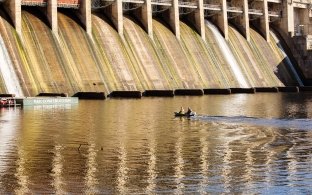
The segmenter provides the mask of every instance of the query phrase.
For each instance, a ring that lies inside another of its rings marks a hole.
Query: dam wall
[[[243,28],[236,21],[236,16],[229,25],[227,14],[234,15],[232,13],[209,10],[213,14],[208,16],[203,7],[206,2],[192,3],[170,2],[176,6],[171,9],[168,2],[162,1],[157,3],[147,1],[131,3],[118,0],[113,2],[95,1],[61,1],[49,0],[33,1],[29,0],[20,1],[16,0],[3,2],[0,12],[0,35],[3,40],[2,45],[4,57],[8,63],[9,73],[17,79],[9,85],[3,69],[0,78],[0,93],[15,93],[21,96],[34,96],[40,93],[67,93],[71,95],[81,92],[104,92],[109,95],[112,91],[131,91],[193,89],[198,88],[275,87],[287,85],[299,85],[291,70],[284,54],[277,45],[270,31],[254,29],[247,25],[246,15],[239,20],[247,30]],[[20,14],[11,14],[20,9]]]

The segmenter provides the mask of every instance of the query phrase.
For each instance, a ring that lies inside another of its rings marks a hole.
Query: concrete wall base
[[[201,89],[176,89],[174,92],[175,95],[178,96],[200,96],[204,94],[203,90]]]
[[[112,91],[108,96],[108,97],[113,98],[140,98],[142,97],[142,93],[139,91]]]
[[[248,94],[255,93],[255,88],[229,88],[231,89],[231,93],[233,94],[242,93],[247,93]]]
[[[172,90],[147,90],[141,95],[148,97],[173,97],[174,95],[174,91]]]
[[[223,89],[217,88],[213,88],[209,89],[204,89],[204,94],[207,95],[213,94],[214,95],[218,95],[231,94],[231,89],[227,88]]]
[[[299,92],[299,87],[295,86],[290,86],[286,87],[278,87],[279,92],[290,92],[295,93]]]
[[[40,93],[36,96],[39,97],[68,97],[68,94],[66,93]]]
[[[255,87],[255,92],[258,92],[256,93],[261,92],[269,92],[273,93],[276,92],[277,93],[278,92],[278,88],[276,87]]]
[[[80,92],[76,93],[73,97],[78,97],[80,99],[87,99],[98,100],[102,100],[106,99],[106,96],[104,92]]]

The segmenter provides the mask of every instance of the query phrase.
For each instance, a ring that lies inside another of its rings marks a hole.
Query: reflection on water
[[[105,194],[156,193],[182,194],[187,193],[244,193],[248,194],[261,193],[295,193],[310,194],[312,184],[311,155],[312,143],[312,109],[311,94],[257,94],[247,95],[159,98],[146,98],[136,100],[79,101],[79,105],[28,107],[21,109],[1,109],[0,114],[0,194],[14,193],[19,194],[35,193],[39,194],[50,193],[62,194],[67,193]],[[172,113],[181,106],[190,106],[201,115],[192,119],[174,118]]]

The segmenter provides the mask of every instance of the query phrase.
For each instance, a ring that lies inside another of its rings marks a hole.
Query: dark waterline
[[[145,194],[226,193],[265,194],[287,193],[296,194],[312,194],[312,100],[312,94],[266,94],[188,97],[160,98],[145,98],[138,100],[79,101],[79,105],[26,107],[22,109],[0,109],[0,194],[26,194],[31,193],[42,194],[53,193],[118,194],[141,193]],[[200,115],[191,119],[176,118],[172,115],[180,106],[191,107]]]

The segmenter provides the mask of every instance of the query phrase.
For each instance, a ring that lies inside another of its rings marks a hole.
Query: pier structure
[[[250,24],[256,26],[266,40],[270,41],[269,34],[270,26],[274,26],[291,38],[297,36],[303,37],[305,41],[299,43],[308,50],[312,50],[312,0],[8,0],[2,1],[2,5],[8,13],[18,34],[22,33],[21,20],[21,8],[28,6],[36,6],[41,8],[45,13],[52,31],[58,33],[57,9],[75,9],[87,33],[91,36],[92,26],[91,12],[101,12],[110,18],[119,34],[123,37],[123,15],[128,14],[133,14],[139,19],[149,36],[153,39],[152,18],[155,16],[165,18],[176,37],[180,40],[180,30],[179,21],[182,17],[187,19],[192,22],[199,35],[205,40],[205,27],[204,20],[208,19],[215,23],[222,32],[226,40],[228,40],[228,31],[229,23],[236,25],[248,41],[250,40]]]

